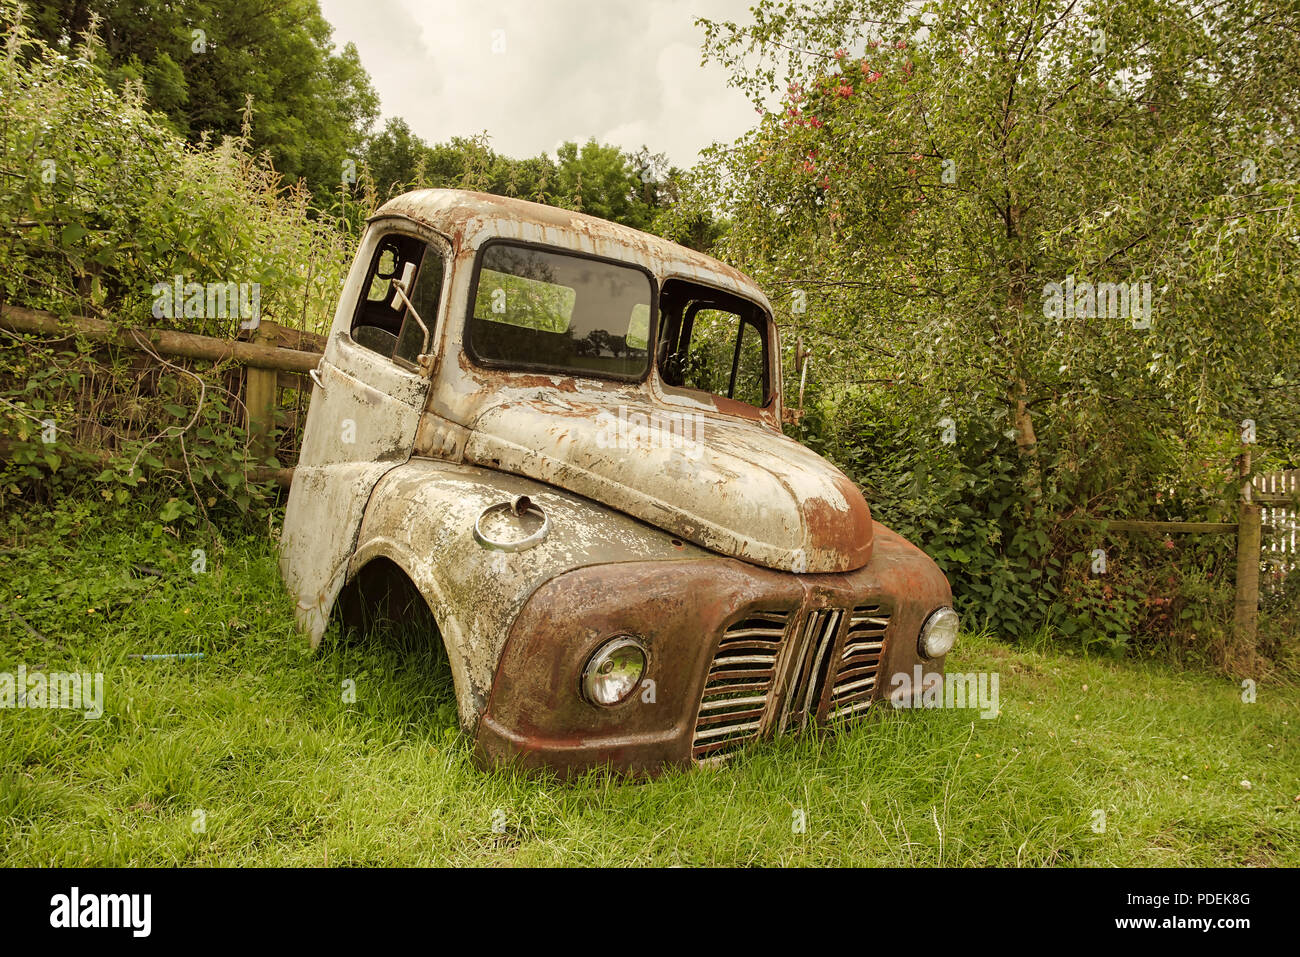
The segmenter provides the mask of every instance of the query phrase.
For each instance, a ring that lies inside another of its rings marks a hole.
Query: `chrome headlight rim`
[[[603,708],[611,708],[625,703],[633,697],[643,681],[649,667],[650,657],[644,643],[638,636],[628,633],[620,633],[610,637],[597,646],[584,665],[580,681],[582,697],[591,705]],[[610,701],[599,690],[600,683],[607,679],[619,669],[626,666],[629,650],[639,656],[639,665],[635,677],[627,683],[625,692]]]
[[[942,657],[950,652],[955,643],[959,627],[959,617],[951,606],[942,606],[929,614],[921,627],[917,643],[917,651],[922,659],[931,660]],[[939,649],[931,644],[930,638],[935,637],[936,629],[943,627],[947,635],[946,645]]]

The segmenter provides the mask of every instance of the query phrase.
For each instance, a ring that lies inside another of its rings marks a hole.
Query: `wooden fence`
[[[1279,588],[1288,575],[1300,572],[1300,507],[1295,503],[1300,502],[1300,469],[1258,475],[1253,481],[1253,496],[1261,501],[1261,515],[1263,523],[1271,527],[1271,534],[1265,537],[1262,547],[1262,555],[1266,586],[1270,588]]]
[[[125,327],[94,318],[80,317],[64,320],[47,312],[0,304],[0,330],[62,339],[72,334],[89,341],[126,349],[139,354],[137,374],[161,374],[164,359],[191,364],[206,364],[231,371],[223,380],[227,392],[242,409],[242,423],[248,432],[250,457],[262,461],[277,454],[277,428],[281,427],[289,441],[279,457],[292,461],[296,454],[296,437],[304,420],[310,388],[308,373],[318,365],[324,344],[323,337],[282,327],[272,321],[262,320],[249,341],[218,338],[174,331]],[[254,468],[248,475],[254,481],[273,481],[287,488],[293,475],[291,468]],[[96,379],[92,374],[81,394],[72,400],[82,406],[95,400]],[[166,362],[176,371],[186,372],[186,366]],[[291,402],[284,402],[285,392],[296,393]]]
[[[20,333],[65,337],[71,332],[87,339],[143,352],[154,358],[162,356],[243,367],[242,401],[250,448],[260,460],[268,458],[277,450],[276,428],[285,420],[284,390],[296,390],[295,417],[288,422],[287,437],[293,444],[310,389],[307,374],[318,365],[325,339],[289,330],[262,320],[251,341],[236,341],[165,330],[145,330],[116,326],[101,319],[77,318],[64,321],[51,314],[14,306],[0,305],[0,328]],[[1275,585],[1300,566],[1299,533],[1296,502],[1300,487],[1300,470],[1257,476],[1250,482],[1251,452],[1247,446],[1239,458],[1241,490],[1237,522],[1185,522],[1107,521],[1106,531],[1121,534],[1232,534],[1236,536],[1236,593],[1234,613],[1235,631],[1251,650],[1255,647],[1262,568],[1266,584]],[[288,488],[293,469],[254,469],[249,478],[274,481]]]

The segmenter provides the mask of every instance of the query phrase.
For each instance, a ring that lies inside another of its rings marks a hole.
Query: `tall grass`
[[[112,519],[93,508],[66,506],[33,523],[10,522],[0,546],[0,672],[18,665],[105,673],[105,715],[96,722],[66,711],[0,710],[0,862],[5,864],[204,865],[1047,865],[1300,865],[1300,768],[1295,751],[1300,714],[1294,687],[1261,684],[1252,704],[1233,680],[1079,655],[1042,642],[1032,650],[1013,650],[986,636],[966,635],[949,661],[949,670],[999,673],[1001,714],[985,721],[974,711],[879,711],[851,731],[778,740],[753,749],[724,769],[669,773],[649,783],[632,783],[597,772],[570,783],[478,769],[456,721],[446,665],[435,649],[381,635],[344,642],[333,632],[318,656],[296,635],[265,530],[200,537],[155,522]],[[193,662],[145,662],[129,654],[201,650],[207,657]],[[206,572],[191,573],[194,548],[206,550]]]

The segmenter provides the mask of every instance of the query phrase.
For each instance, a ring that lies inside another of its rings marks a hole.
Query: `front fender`
[[[516,764],[526,768],[546,767],[568,773],[602,765],[637,773],[690,764],[696,720],[710,665],[725,630],[760,610],[788,614],[788,627],[802,628],[805,613],[878,604],[889,618],[873,701],[885,696],[891,677],[923,665],[927,671],[943,673],[944,658],[922,662],[916,642],[924,618],[939,606],[951,605],[951,591],[941,571],[923,552],[878,522],[874,527],[875,553],[867,567],[850,572],[799,575],[763,568],[720,555],[703,562],[637,564],[579,570],[543,584],[523,608],[506,644],[488,707],[477,727],[477,755],[486,766]],[[579,693],[584,666],[598,647],[618,633],[635,633],[647,651],[644,692],[610,708],[589,704]],[[759,738],[779,733],[773,722],[785,679],[775,678]],[[781,656],[797,648],[795,631],[786,630]]]
[[[712,554],[642,522],[581,497],[529,479],[477,467],[419,458],[389,471],[373,489],[348,570],[349,580],[374,558],[385,557],[397,564],[424,596],[442,633],[452,670],[462,727],[472,732],[486,706],[501,654],[512,625],[533,592],[550,580],[574,569],[627,562],[722,560]],[[486,548],[474,538],[474,524],[484,509],[526,495],[546,511],[551,529],[545,541],[522,552],[505,552]]]

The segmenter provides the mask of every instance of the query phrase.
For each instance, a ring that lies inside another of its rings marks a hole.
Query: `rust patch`
[[[762,410],[743,402],[722,396],[710,395],[712,400],[718,412],[724,414],[759,422],[763,417]]]
[[[877,524],[884,560],[854,572],[802,576],[759,568],[729,559],[691,560],[588,567],[560,576],[538,590],[521,611],[500,659],[488,705],[477,731],[476,752],[481,764],[553,769],[567,775],[601,765],[633,775],[655,774],[667,766],[691,766],[697,713],[715,652],[725,629],[757,611],[787,613],[794,624],[818,609],[850,610],[864,606],[884,608],[890,623],[871,701],[888,691],[888,675],[909,670],[920,661],[915,644],[922,620],[935,608],[952,601],[945,578],[923,552]],[[611,636],[636,634],[648,651],[649,661],[642,686],[621,704],[606,708],[587,703],[578,690],[582,671],[593,652]],[[794,679],[793,649],[812,653],[809,645],[794,649],[788,632],[775,667],[780,676],[766,707],[764,737],[778,732],[775,723],[784,705],[781,682]],[[831,705],[831,684],[823,679],[820,695],[813,700],[811,720],[824,721]],[[839,654],[851,622],[844,616],[829,651]],[[645,680],[654,681],[653,703],[644,699]],[[924,662],[927,670],[940,670],[944,662]]]

